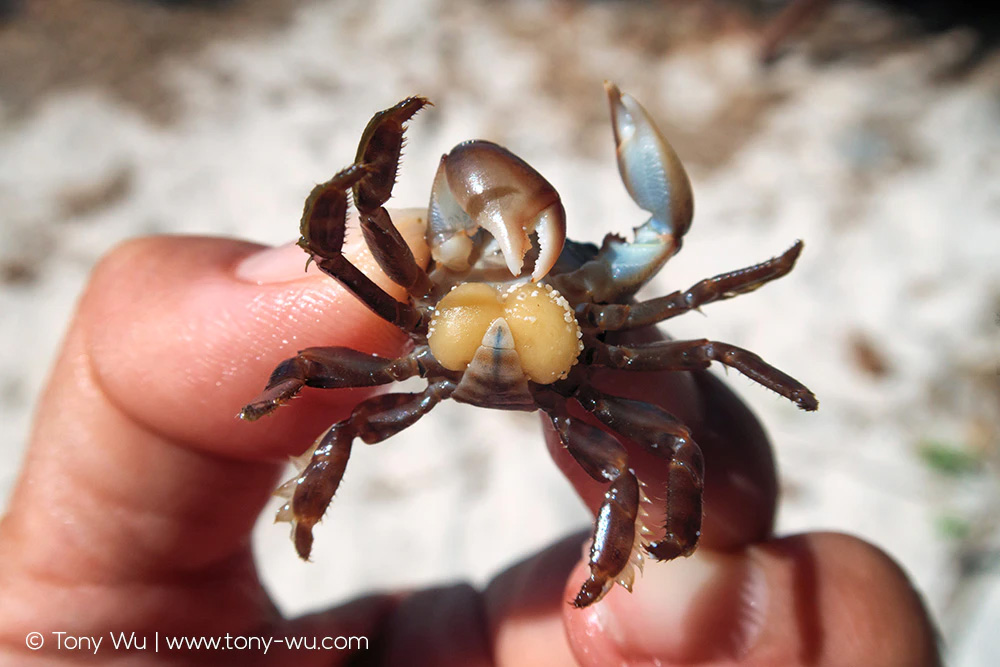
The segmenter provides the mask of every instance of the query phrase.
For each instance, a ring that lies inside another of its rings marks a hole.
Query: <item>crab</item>
[[[659,406],[604,393],[592,380],[597,369],[690,371],[704,369],[716,360],[810,411],[819,407],[813,392],[753,353],[729,344],[707,340],[667,340],[627,346],[609,342],[607,333],[638,329],[755,289],[790,272],[803,248],[801,240],[781,255],[755,265],[709,278],[663,297],[638,302],[632,297],[680,248],[694,213],[691,186],[682,164],[645,109],[635,99],[606,82],[620,175],[633,200],[650,215],[629,241],[610,233],[599,247],[566,239],[566,217],[558,192],[536,170],[502,146],[483,140],[462,142],[441,158],[431,190],[426,238],[432,260],[426,269],[419,265],[384,207],[394,186],[407,122],[430,101],[416,95],[374,115],[364,130],[354,163],[313,189],[306,199],[298,243],[321,271],[340,282],[376,314],[409,335],[408,353],[387,359],[344,347],[310,347],[277,365],[260,396],[244,407],[239,417],[252,421],[272,412],[306,388],[372,387],[419,376],[428,382],[422,393],[383,393],[360,401],[347,418],[330,426],[298,460],[298,474],[275,492],[287,500],[275,519],[291,523],[294,546],[304,560],[311,554],[314,525],[321,519],[340,485],[355,437],[371,445],[406,429],[444,399],[502,410],[543,411],[567,451],[590,477],[607,486],[595,523],[589,555],[589,576],[571,604],[582,609],[600,600],[616,581],[629,591],[646,558],[664,561],[692,554],[701,533],[704,460],[686,425]],[[656,455],[668,470],[660,536],[654,539],[645,484],[637,478],[620,438],[633,441]],[[350,200],[354,200],[364,238],[381,270],[408,293],[405,302],[391,297],[342,255]],[[573,402],[593,418],[570,416]]]

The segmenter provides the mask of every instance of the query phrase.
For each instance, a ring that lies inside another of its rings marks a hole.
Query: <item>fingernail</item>
[[[637,663],[664,661],[691,663],[724,659],[739,659],[748,653],[759,638],[766,614],[767,588],[763,571],[745,554],[723,554],[702,549],[690,557],[667,562],[647,562],[642,577],[636,580],[632,594],[616,590],[595,606],[596,619],[624,660]]]
[[[293,242],[287,244],[275,247],[267,247],[246,257],[237,265],[235,273],[237,278],[243,281],[260,285],[284,282],[300,279],[318,272],[314,263],[310,263],[307,273],[306,266],[308,255]]]

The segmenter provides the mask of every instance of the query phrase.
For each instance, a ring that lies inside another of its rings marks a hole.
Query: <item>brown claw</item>
[[[439,200],[449,196],[471,221],[471,227],[461,231],[470,236],[480,227],[488,231],[498,243],[509,270],[515,276],[521,273],[524,258],[531,245],[529,233],[536,232],[540,248],[531,278],[537,282],[551,270],[562,250],[566,233],[565,212],[558,194],[551,184],[527,163],[503,147],[488,141],[470,141],[456,146],[442,161],[440,176],[435,181],[435,195]],[[454,234],[460,230],[450,229],[449,233]]]

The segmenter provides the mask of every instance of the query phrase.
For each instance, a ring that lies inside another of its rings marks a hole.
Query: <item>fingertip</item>
[[[325,391],[298,401],[295,418],[284,410],[251,426],[233,417],[264,385],[274,365],[305,347],[340,345],[386,355],[396,354],[406,337],[371,312],[329,276],[304,270],[306,255],[293,247],[270,248],[226,239],[155,237],[126,242],[99,264],[80,306],[76,325],[83,331],[93,373],[109,398],[133,419],[166,437],[227,456],[270,459],[299,451],[363,394],[352,390]],[[266,276],[267,280],[250,280],[251,275]]]
[[[761,611],[766,595],[762,573],[753,563],[737,555],[700,549],[691,556],[667,562],[647,561],[641,576],[636,578],[631,594],[617,585],[599,602],[590,607],[564,613],[573,651],[584,665],[635,664],[688,664],[727,660],[744,655],[757,639],[762,627]],[[567,594],[573,594],[588,572],[582,562],[570,578]]]
[[[153,237],[128,241],[115,249],[96,266],[40,403],[27,459],[11,502],[6,544],[25,566],[49,576],[111,582],[135,579],[140,573],[189,571],[245,555],[249,530],[277,480],[275,461],[305,449],[315,436],[361,398],[355,391],[318,392],[276,416],[251,425],[234,416],[262,388],[275,364],[304,346],[337,344],[392,355],[406,338],[325,275],[303,275],[305,253],[292,254],[234,240],[190,237]],[[256,285],[235,275],[241,262],[256,254],[276,252],[286,259],[270,263],[273,272],[285,261],[289,280]]]
[[[880,550],[855,538],[840,534],[808,534],[773,541],[728,553],[700,550],[688,559],[647,564],[643,577],[635,582],[633,595],[615,588],[603,601],[581,611],[571,610],[564,614],[573,652],[583,665],[630,664],[679,665],[710,661],[715,665],[895,665],[932,666],[940,664],[934,630],[922,602],[902,570]],[[570,578],[568,597],[586,573],[581,564]]]
[[[760,651],[753,654],[783,656],[793,664],[849,664],[939,666],[941,659],[936,640],[937,634],[923,601],[904,571],[891,557],[874,545],[844,533],[810,533],[774,540],[755,549],[754,557],[766,571],[775,602],[769,614],[766,636],[762,637]],[[789,643],[788,636],[796,637],[797,641]]]

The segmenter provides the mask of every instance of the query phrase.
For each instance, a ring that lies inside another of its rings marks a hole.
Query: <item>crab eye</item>
[[[428,334],[428,343],[436,359],[449,370],[464,370],[484,341],[484,336],[496,318],[504,318],[511,332],[523,372],[533,382],[547,384],[566,376],[582,350],[581,331],[568,302],[549,285],[522,284],[501,292],[486,283],[465,283],[455,288],[438,303]]]

